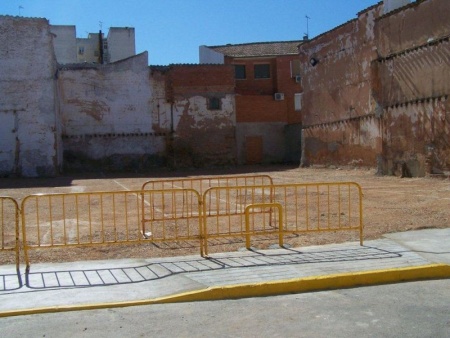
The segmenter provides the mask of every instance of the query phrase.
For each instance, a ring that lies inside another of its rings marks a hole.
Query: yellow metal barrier
[[[284,234],[348,230],[359,231],[361,246],[363,238],[362,191],[357,183],[345,182],[273,185],[270,176],[254,176],[222,177],[158,181],[149,181],[142,187],[146,190],[35,195],[28,196],[22,201],[21,212],[24,254],[28,270],[30,265],[28,251],[32,249],[75,246],[92,246],[127,243],[184,241],[191,240],[199,241],[201,256],[208,254],[208,240],[229,237],[246,237],[246,247],[250,246],[250,236],[278,234],[281,246]],[[232,185],[242,182],[248,185],[236,186]],[[197,189],[205,189],[202,195]],[[16,204],[14,210],[18,211],[17,203],[12,200]]]
[[[208,240],[224,237],[242,236],[247,230],[243,228],[245,221],[246,208],[250,205],[270,204],[277,203],[282,206],[283,234],[294,233],[318,232],[351,230],[359,231],[360,242],[362,246],[363,236],[362,191],[360,186],[353,182],[334,182],[332,183],[321,183],[248,186],[222,187],[210,188],[203,195],[203,216],[204,252],[208,254]],[[272,234],[278,229],[272,225],[278,223],[273,218],[277,215],[270,210],[274,208],[263,208],[255,207],[247,211],[250,215],[260,214],[258,218],[253,217],[252,227],[258,227],[258,234],[263,235]]]
[[[143,191],[154,190],[179,189],[192,189],[197,191],[201,197],[207,189],[214,187],[245,186],[251,186],[260,185],[269,186],[273,184],[273,179],[268,175],[236,175],[232,176],[209,176],[189,178],[159,179],[150,180],[144,183],[141,188]],[[144,235],[148,229],[148,224],[153,224],[156,220],[147,216],[155,214],[148,210],[152,208],[153,201],[146,201],[142,197],[142,227]],[[203,257],[204,242],[202,237],[201,242],[201,253]],[[199,217],[193,214],[192,217]],[[204,227],[200,227],[201,230]]]
[[[28,251],[31,249],[76,246],[95,246],[109,244],[134,243],[141,243],[147,241],[163,241],[200,240],[201,236],[200,203],[200,196],[197,191],[189,189],[164,190],[97,192],[61,194],[45,194],[27,196],[22,202],[21,208],[22,218],[23,246],[28,271],[30,265]],[[150,226],[146,229],[141,228],[142,224],[142,204],[148,206],[145,216]]]
[[[255,221],[252,222],[252,228],[250,229],[250,210],[269,208],[271,209],[276,208],[278,211],[278,229],[270,229],[277,231],[279,236],[279,247],[283,246],[283,216],[282,205],[279,203],[259,203],[253,204],[248,205],[245,209],[246,247],[248,249],[250,249],[250,235],[257,234],[262,232],[266,234],[269,232],[264,223],[259,223],[263,228],[255,228]],[[254,213],[254,215],[265,215],[264,211],[263,213]],[[272,218],[272,211],[270,214]]]
[[[272,185],[274,180],[268,175],[237,175],[233,176],[218,176],[187,178],[166,179],[160,180],[155,179],[145,182],[142,186],[141,190],[154,190],[177,189],[195,189],[201,196],[208,189],[214,187],[244,186],[265,185]]]
[[[19,208],[17,202],[13,198],[0,196],[0,231],[1,251],[15,251],[15,261],[17,272],[19,273],[20,258],[19,257]]]

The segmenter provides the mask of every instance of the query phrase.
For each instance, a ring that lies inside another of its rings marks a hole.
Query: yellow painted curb
[[[444,264],[434,264],[421,266],[370,271],[319,276],[249,284],[241,284],[219,287],[212,287],[196,291],[188,292],[170,296],[152,299],[121,302],[80,305],[58,306],[39,308],[15,310],[0,312],[0,317],[72,311],[93,310],[98,309],[127,307],[131,306],[185,302],[204,301],[266,296],[294,293],[298,293],[325,290],[385,284],[432,279],[450,278],[450,265]]]

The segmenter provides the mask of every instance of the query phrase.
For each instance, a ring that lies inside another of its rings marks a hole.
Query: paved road
[[[6,337],[164,337],[351,337],[450,337],[450,280],[445,280],[416,282],[281,296],[218,301],[139,306],[124,308],[45,314],[0,318],[1,336]]]

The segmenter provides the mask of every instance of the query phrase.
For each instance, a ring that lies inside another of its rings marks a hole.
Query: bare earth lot
[[[0,179],[0,195],[13,197],[20,202],[27,195],[39,193],[58,193],[100,191],[138,190],[145,181],[159,177],[183,178],[201,176],[243,174],[266,174],[272,177],[275,184],[317,182],[334,182],[351,181],[360,184],[363,190],[364,240],[375,239],[386,233],[429,228],[446,228],[450,226],[450,181],[446,179],[382,177],[375,175],[374,169],[350,168],[327,169],[321,168],[300,168],[289,166],[245,166],[231,169],[215,169],[200,171],[159,171],[144,175],[134,174],[127,175],[121,174],[87,174],[62,177],[51,179],[26,179],[4,178]],[[156,257],[195,254],[199,253],[198,244],[193,242],[182,242],[168,244],[114,245],[91,248],[55,249],[45,249],[33,250],[30,255],[31,262],[48,261],[66,261],[138,257]],[[358,240],[358,232],[332,232],[318,235],[308,234],[287,237],[285,243],[297,247]],[[211,243],[209,252],[233,251],[244,247],[244,239],[235,239],[228,241]],[[276,238],[259,238],[252,241],[252,246],[263,249],[277,243]],[[13,263],[14,257],[10,254],[0,254],[0,263]]]

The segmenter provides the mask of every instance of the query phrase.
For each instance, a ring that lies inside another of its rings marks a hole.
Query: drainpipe
[[[100,30],[99,33],[99,63],[102,64],[103,64],[104,60],[103,40],[102,34],[102,30]]]
[[[169,155],[172,160],[172,166],[175,167],[176,165],[175,153],[174,144],[174,103],[172,100],[170,108],[170,126],[169,145]]]

